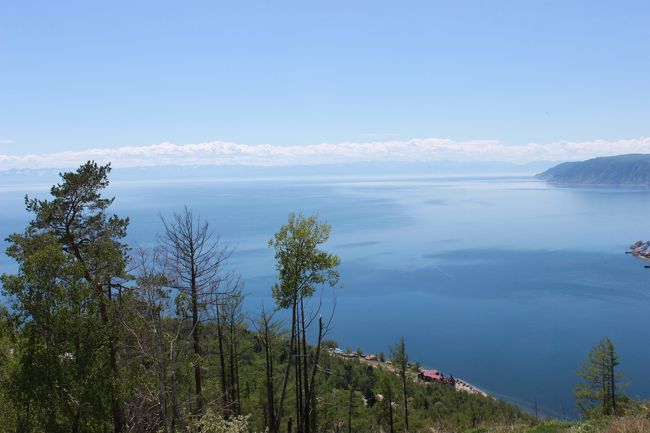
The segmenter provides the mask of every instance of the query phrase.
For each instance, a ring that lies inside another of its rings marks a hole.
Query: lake
[[[330,336],[343,348],[361,348],[368,353],[388,352],[388,346],[404,335],[411,358],[426,366],[466,380],[492,394],[530,408],[536,400],[543,415],[576,417],[572,389],[576,382],[575,372],[591,347],[606,335],[616,344],[629,395],[650,398],[650,344],[650,271],[641,260],[623,253],[634,240],[649,238],[650,191],[645,189],[557,188],[527,177],[457,178],[397,177],[325,178],[126,182],[115,182],[109,193],[116,195],[115,212],[131,218],[129,241],[150,247],[161,228],[160,217],[189,206],[219,232],[223,243],[236,248],[229,265],[245,279],[248,310],[253,314],[263,302],[270,305],[270,287],[275,279],[273,254],[266,242],[285,221],[289,212],[317,213],[333,227],[328,249],[341,257],[341,287],[335,290],[336,311]],[[28,219],[22,203],[25,193],[44,195],[48,189],[34,186],[0,185],[1,237],[23,228]],[[0,258],[0,270],[13,271],[16,267],[5,257]],[[332,307],[334,298],[329,291],[324,298],[325,309]]]

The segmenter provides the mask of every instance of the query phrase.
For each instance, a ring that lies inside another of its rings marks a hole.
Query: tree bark
[[[289,359],[286,366],[283,381],[279,403],[277,413],[277,418],[276,425],[279,426],[283,415],[284,406],[284,402],[286,397],[286,392],[291,365],[291,358],[293,354],[295,347],[295,329],[296,307],[295,296],[292,305],[293,312],[292,313],[292,320],[290,340],[289,349]],[[289,427],[291,426],[291,420],[289,420]],[[292,429],[289,428],[289,433]]]
[[[310,412],[308,419],[310,424],[309,425],[313,432],[316,432],[316,426],[315,391],[314,393],[315,385],[315,381],[322,342],[323,332],[323,327],[322,318],[319,318],[319,329],[315,355],[313,361],[310,381],[308,384],[308,390],[305,403],[306,405],[305,412]]]
[[[263,337],[263,341],[265,348],[266,386],[268,419],[267,423],[270,433],[278,433],[279,427],[275,407],[275,387],[273,379],[273,362],[272,339],[269,321],[267,315],[262,316]]]
[[[300,304],[302,344],[303,376],[303,393],[304,397],[303,406],[303,429],[304,433],[309,433],[310,423],[310,383],[308,379],[309,372],[308,369],[308,353],[306,337],[306,328],[303,297],[301,295],[300,300]]]
[[[216,309],[217,331],[218,337],[219,359],[220,368],[221,386],[222,397],[224,401],[223,413],[227,419],[230,415],[230,410],[228,398],[228,387],[226,375],[225,355],[223,341],[224,337],[223,332],[223,326],[220,308],[218,299],[215,307]]]
[[[192,329],[193,349],[196,357],[194,367],[195,385],[196,413],[198,414],[202,413],[202,388],[201,365],[200,333],[199,328],[198,294],[198,293],[194,268],[195,265],[192,259],[191,288],[192,322]]]

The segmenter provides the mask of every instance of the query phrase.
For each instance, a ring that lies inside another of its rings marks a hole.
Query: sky
[[[613,154],[650,151],[650,1],[350,1],[102,1],[0,1],[0,169],[74,165],[92,156],[110,159],[118,166],[181,164],[281,164],[387,160],[494,160],[524,163],[537,160],[571,160]]]

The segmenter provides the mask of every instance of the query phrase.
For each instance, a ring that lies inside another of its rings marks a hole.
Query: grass
[[[646,433],[650,432],[650,419],[642,416],[635,416],[633,417],[620,418],[615,420],[604,429],[602,433]]]

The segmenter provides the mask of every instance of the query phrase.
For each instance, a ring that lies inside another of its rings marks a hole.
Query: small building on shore
[[[437,370],[433,369],[428,370],[420,370],[418,377],[421,380],[425,382],[436,382],[445,383],[445,379],[444,375]]]

